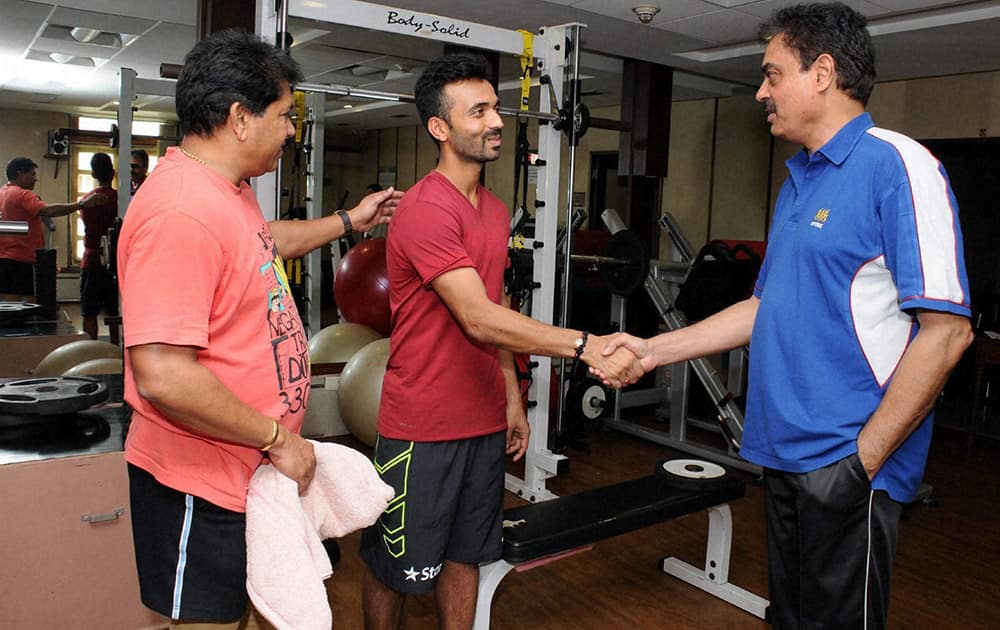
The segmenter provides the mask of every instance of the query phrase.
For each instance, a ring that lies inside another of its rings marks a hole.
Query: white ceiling
[[[669,65],[687,72],[675,78],[674,99],[696,98],[752,88],[759,80],[760,47],[755,42],[756,25],[778,7],[795,3],[791,0],[513,0],[496,1],[441,0],[391,0],[385,4],[505,28],[535,30],[544,25],[584,22],[583,47],[590,52],[582,61],[584,101],[592,108],[619,102],[621,56]],[[158,78],[160,63],[179,64],[196,39],[197,0],[0,0],[0,107],[31,108],[110,115],[116,111],[119,67],[131,67],[143,78]],[[1000,1],[960,2],[945,0],[846,0],[869,18],[876,47],[878,80],[892,80],[983,71],[1000,70]],[[423,64],[440,53],[442,45],[430,40],[291,19],[288,30],[297,38],[293,51],[311,82],[353,85],[379,91],[409,93]],[[328,123],[353,128],[414,123],[413,106],[365,103],[353,98],[328,98]],[[140,96],[137,117],[162,118],[172,115],[171,98]],[[631,9],[639,4],[661,7],[648,25],[641,24]],[[520,73],[515,59],[501,62],[501,87]],[[90,42],[77,41],[69,30],[77,26],[104,33]],[[43,81],[40,66],[61,71],[59,77]],[[513,88],[501,94],[504,104],[514,106],[517,92]],[[51,60],[51,53],[72,57],[61,65]]]

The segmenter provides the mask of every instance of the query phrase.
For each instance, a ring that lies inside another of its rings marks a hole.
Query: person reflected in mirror
[[[148,174],[149,162],[149,156],[146,150],[140,149],[133,149],[130,154],[130,193],[134,196],[136,192],[146,179]]]
[[[117,282],[111,274],[108,261],[104,260],[102,240],[117,217],[117,192],[112,186],[115,173],[111,158],[108,154],[99,152],[93,155],[90,162],[92,176],[99,186],[82,197],[84,202],[94,199],[94,205],[80,211],[84,227],[84,250],[81,262],[80,295],[84,330],[92,340],[98,338],[98,316],[103,311],[107,316],[116,317],[119,312]],[[119,326],[111,325],[108,329],[110,344],[119,345]]]
[[[7,184],[0,188],[0,220],[28,222],[28,234],[0,234],[0,298],[12,301],[35,301],[34,270],[37,249],[45,248],[45,226],[42,219],[64,216],[95,204],[97,200],[62,203],[46,203],[33,191],[38,181],[37,171],[38,165],[28,157],[19,156],[10,160],[6,166]]]

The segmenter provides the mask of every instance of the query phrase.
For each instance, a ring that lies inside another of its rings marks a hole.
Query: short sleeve
[[[912,173],[890,189],[880,202],[883,242],[887,266],[897,287],[900,306],[903,310],[924,309],[947,312],[968,316],[970,312],[968,286],[962,252],[962,241],[957,214],[957,206],[945,176],[938,169],[929,169],[921,174],[925,181],[911,182]],[[913,165],[907,162],[907,167],[912,169]]]
[[[35,192],[28,190],[24,190],[22,201],[22,207],[26,212],[32,216],[37,216],[47,205]]]
[[[435,279],[444,273],[459,268],[476,266],[466,250],[462,224],[455,211],[434,203],[418,202],[396,223],[396,217],[392,229],[394,233],[405,233],[405,238],[397,239],[398,249],[414,268],[422,283],[427,287]]]
[[[122,271],[122,295],[129,299],[122,304],[126,346],[131,347],[151,343],[158,343],[206,348],[208,344],[209,322],[218,278],[222,277],[225,264],[224,252],[219,242],[199,221],[187,214],[176,212],[165,212],[160,216],[143,224],[130,240]]]

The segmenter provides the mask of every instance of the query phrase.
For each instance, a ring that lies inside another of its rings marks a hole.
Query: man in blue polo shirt
[[[968,289],[956,203],[943,168],[925,148],[903,135],[875,127],[865,107],[874,83],[874,52],[864,16],[842,4],[796,5],[778,11],[759,30],[766,47],[757,99],[763,103],[772,134],[805,147],[787,162],[790,173],[777,200],[765,258],[752,297],[696,324],[646,341],[621,334],[605,351],[623,344],[635,352],[646,370],[751,343],[747,408],[741,455],[764,468],[772,622],[776,628],[885,628],[890,577],[902,504],[912,500],[923,473],[931,438],[933,404],[947,377],[972,340]]]

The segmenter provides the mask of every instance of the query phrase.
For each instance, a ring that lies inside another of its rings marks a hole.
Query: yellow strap
[[[529,103],[531,76],[531,71],[533,64],[533,34],[527,30],[519,29],[518,32],[522,33],[523,44],[523,48],[521,56],[521,67],[522,71],[521,82],[521,100],[520,109],[526,111],[529,107]]]
[[[293,94],[293,99],[295,114],[295,144],[302,144],[303,125],[306,118],[305,93],[301,91],[295,91]]]

